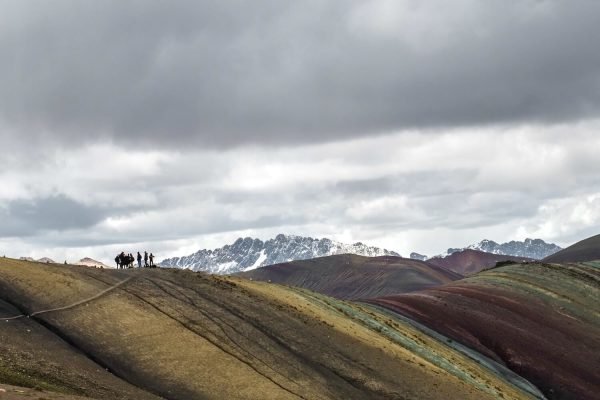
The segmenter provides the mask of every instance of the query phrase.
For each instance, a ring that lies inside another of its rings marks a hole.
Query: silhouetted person
[[[154,257],[153,253],[150,253],[149,257],[150,263],[150,267],[154,267]]]
[[[123,252],[121,252],[119,256],[119,264],[121,269],[124,269],[127,264],[127,257],[125,253]]]
[[[145,267],[149,267],[148,260],[148,254],[146,250],[144,253],[144,265]]]
[[[137,255],[138,268],[141,268],[142,266],[142,257],[139,251],[138,250]]]
[[[115,258],[116,266],[117,264],[117,269],[120,269],[120,262],[121,260],[120,255],[117,255]]]

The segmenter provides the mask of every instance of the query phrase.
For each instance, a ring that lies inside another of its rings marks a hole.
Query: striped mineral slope
[[[541,389],[549,399],[597,399],[600,387],[600,270],[596,264],[579,264],[563,265],[536,263],[502,266],[441,287],[403,295],[379,298],[369,302],[411,318],[506,365]]]
[[[300,287],[341,299],[353,299],[368,298],[408,292],[436,286],[462,278],[459,274],[440,267],[430,265],[421,261],[392,256],[368,257],[346,254],[298,261],[268,266],[239,274],[241,276],[252,279]]]
[[[103,270],[76,266],[48,265],[0,259],[0,295],[5,305],[0,316],[0,332],[5,334],[1,345],[22,356],[4,367],[6,373],[0,376],[0,382],[23,386],[42,383],[47,390],[80,394],[93,398],[151,398],[155,395],[168,399],[526,399],[541,397],[528,384],[510,379],[453,347],[444,340],[427,334],[399,318],[394,318],[370,306],[338,300],[301,289],[237,278],[220,277],[179,270]],[[85,363],[97,366],[85,370],[93,377],[93,370],[102,371],[104,382],[114,381],[113,394],[100,393],[84,378],[71,378]],[[26,377],[36,370],[44,371],[35,383],[25,379],[7,382],[15,371]],[[28,330],[39,331],[37,343],[30,353],[25,352]],[[9,330],[19,328],[21,324],[29,324],[19,334]],[[52,368],[43,368],[48,359],[56,365]],[[78,354],[77,364],[72,361],[74,352]]]

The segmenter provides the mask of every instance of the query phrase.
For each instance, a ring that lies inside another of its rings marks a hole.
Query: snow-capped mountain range
[[[489,253],[519,257],[524,257],[534,259],[542,259],[563,249],[555,244],[545,242],[540,239],[532,239],[528,238],[523,241],[512,241],[500,244],[491,240],[486,239],[476,244],[473,244],[464,248],[449,248],[446,252],[431,258],[443,258],[456,252],[468,249],[477,250]]]
[[[237,272],[246,271],[264,266],[296,260],[300,260],[339,254],[354,254],[366,256],[382,256],[386,255],[399,256],[396,252],[366,245],[362,243],[346,244],[330,240],[326,238],[320,239],[280,234],[274,238],[263,242],[259,239],[248,238],[239,238],[233,244],[212,250],[203,249],[191,255],[182,257],[176,257],[164,260],[159,264],[163,267],[171,267],[184,268],[218,274],[232,274]]]
[[[264,241],[249,237],[237,239],[234,243],[213,250],[203,249],[191,255],[166,259],[159,264],[163,267],[171,267],[188,269],[216,274],[232,274],[265,266],[297,260],[301,260],[338,254],[354,254],[366,256],[400,256],[397,252],[366,245],[362,243],[346,244],[338,242],[325,238],[321,239],[290,235],[279,234],[275,238]],[[410,258],[424,261],[433,258],[443,258],[453,253],[467,249],[479,250],[490,253],[537,259],[542,259],[562,249],[555,244],[547,243],[540,239],[527,239],[523,241],[512,241],[500,244],[490,240],[484,240],[478,243],[462,248],[450,248],[446,252],[431,258],[417,253],[411,253]]]

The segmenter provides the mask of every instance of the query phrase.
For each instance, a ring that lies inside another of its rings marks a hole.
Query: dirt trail
[[[113,399],[117,400],[134,399],[159,400],[155,396],[120,379],[93,361],[77,346],[64,340],[64,332],[44,320],[49,316],[69,313],[73,310],[85,310],[91,317],[94,312],[93,301],[99,301],[115,292],[115,287],[122,287],[130,277],[122,275],[109,276],[107,282],[85,285],[82,277],[74,281],[63,277],[75,277],[84,272],[100,276],[105,275],[102,271],[77,267],[56,267],[22,262],[8,259],[0,259],[0,315],[12,315],[11,319],[0,318],[0,387],[8,390],[0,395],[0,399],[36,398],[55,399],[73,399],[79,396],[100,399]],[[34,318],[24,318],[22,310],[38,310]],[[40,299],[28,295],[29,292],[42,295]],[[23,387],[34,388],[23,395]],[[64,307],[64,312],[50,312]],[[66,290],[73,291],[71,295],[65,296]],[[18,389],[9,391],[8,384]],[[90,307],[76,307],[87,303]],[[48,281],[47,274],[55,278]],[[58,307],[61,303],[68,305]]]
[[[0,317],[0,320],[9,321],[27,317],[33,317],[48,313],[67,310],[88,303],[97,299],[116,289],[130,281],[135,277],[132,276],[108,288],[93,296],[62,307],[60,307],[33,312],[29,314],[21,314],[16,316],[10,317]]]

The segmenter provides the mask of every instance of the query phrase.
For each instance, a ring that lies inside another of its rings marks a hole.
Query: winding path
[[[27,315],[23,314],[11,317],[5,318],[0,318],[0,320],[8,321],[12,320],[16,320],[21,318],[38,316],[43,314],[70,309],[78,306],[95,300],[118,288],[128,282],[134,278],[134,275],[127,278],[93,296],[79,301],[66,306],[43,310],[37,311]]]

